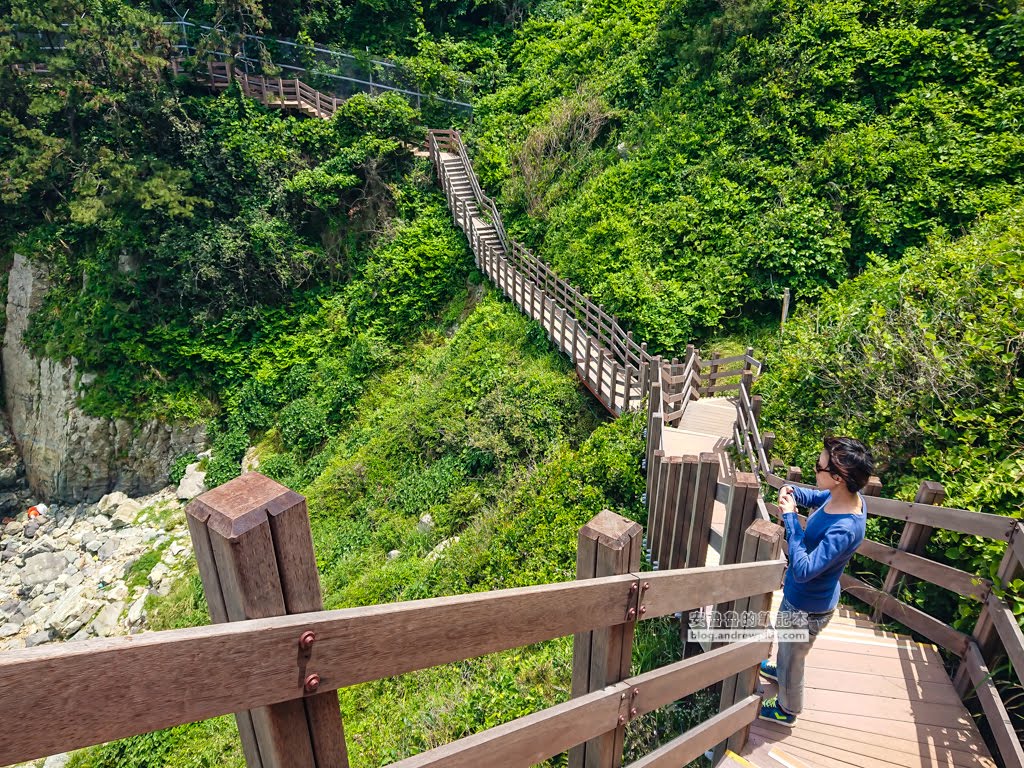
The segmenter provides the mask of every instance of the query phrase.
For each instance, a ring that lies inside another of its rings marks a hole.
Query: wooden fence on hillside
[[[646,402],[647,546],[655,566],[673,569],[703,566],[706,561],[712,506],[716,500],[727,506],[720,556],[723,565],[741,562],[752,552],[743,545],[752,527],[766,525],[779,511],[762,497],[762,482],[774,488],[799,481],[799,470],[791,468],[786,479],[775,473],[782,462],[770,460],[774,436],[759,429],[761,399],[750,391],[761,366],[749,348],[741,355],[702,360],[698,349],[688,346],[682,362],[651,355],[620,323],[506,234],[497,205],[482,191],[458,131],[431,131],[429,139],[430,154],[458,225],[466,231],[478,265],[523,312],[539,322],[559,349],[573,360],[580,378],[610,412],[617,414]],[[937,527],[1008,543],[995,580],[1004,585],[1024,576],[1024,523],[1020,519],[941,507],[944,492],[937,483],[923,483],[914,503],[882,498],[879,478],[872,478],[864,492],[870,498],[867,513],[907,522],[897,549],[867,539],[857,552],[889,567],[880,591],[847,574],[842,579],[843,590],[874,607],[877,619],[886,614],[961,658],[956,681],[961,698],[975,686],[1005,765],[1024,766],[1024,753],[989,671],[1005,655],[1020,679],[1024,664],[1024,638],[1019,623],[992,581],[922,557],[930,533]],[[749,471],[737,470],[720,455],[670,456],[665,451],[665,428],[680,424],[689,404],[704,396],[733,395],[737,409],[732,448],[737,460]],[[918,578],[982,603],[981,615],[971,635],[964,634],[891,595],[900,579]]]
[[[304,498],[257,473],[249,473],[201,496],[188,507],[188,522],[214,625],[46,646],[0,653],[0,708],[7,712],[32,712],[32,717],[5,720],[0,763],[7,764],[228,713],[235,713],[248,766],[347,766],[348,760],[335,689],[575,633],[572,700],[395,763],[403,768],[438,766],[530,766],[572,748],[571,765],[620,765],[625,725],[642,715],[723,680],[741,695],[715,716],[636,763],[633,768],[686,763],[747,725],[759,702],[745,682],[770,648],[767,634],[631,677],[629,664],[636,622],[701,608],[710,603],[765,597],[781,580],[783,561],[763,555],[747,565],[640,573],[640,525],[604,511],[580,531],[577,581],[323,612]]]

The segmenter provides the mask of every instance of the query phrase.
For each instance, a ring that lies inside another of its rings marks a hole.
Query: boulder
[[[63,571],[67,562],[62,554],[54,552],[46,552],[29,557],[21,571],[21,580],[23,585],[29,588],[55,580]]]
[[[12,623],[6,623],[0,626],[0,639],[4,639],[16,635],[20,630],[20,625]]]
[[[208,490],[205,484],[205,472],[198,469],[200,463],[196,462],[188,465],[176,491],[177,498],[184,500],[189,500],[200,495]]]
[[[99,637],[108,637],[114,634],[118,624],[118,620],[124,608],[124,603],[109,603],[102,608],[92,622],[91,629],[92,633]]]
[[[70,761],[71,757],[70,753],[62,753],[48,757],[41,768],[66,768]]]
[[[434,522],[431,514],[427,513],[420,517],[417,526],[417,530],[421,533],[430,533],[434,528]]]
[[[129,501],[129,497],[123,492],[116,491],[112,493],[104,495],[99,501],[97,506],[100,513],[111,514],[124,502]]]
[[[115,529],[123,528],[131,525],[135,520],[142,507],[141,503],[133,499],[130,499],[120,504],[111,516],[110,521]]]
[[[26,647],[34,647],[41,644],[49,642],[51,638],[51,633],[47,630],[41,630],[30,635],[25,638]]]

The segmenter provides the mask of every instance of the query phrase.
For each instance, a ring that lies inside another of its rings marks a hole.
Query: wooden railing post
[[[666,565],[666,569],[678,569],[686,566],[687,551],[691,532],[692,516],[691,512],[698,490],[700,460],[697,455],[684,455],[678,494],[676,502],[677,511],[675,524],[671,530],[671,542],[669,559]]]
[[[196,498],[187,508],[188,526],[213,623],[222,623],[323,610],[322,600],[305,498],[259,473],[249,472]],[[316,638],[296,637],[297,675],[303,676],[309,696],[235,714],[248,768],[302,768],[344,768],[349,764],[336,692],[315,693],[320,679],[306,665]]]
[[[751,563],[780,559],[785,530],[777,524],[757,519],[744,531],[740,562]],[[736,704],[754,693],[757,681],[758,667],[754,666],[723,680],[720,704],[720,711]],[[771,607],[772,593],[781,585],[777,584],[765,584],[766,592],[735,601],[734,606],[739,615],[755,615],[766,618]],[[745,726],[726,741],[715,748],[712,765],[717,764],[726,747],[738,753],[746,743],[749,726]],[[768,623],[759,621],[756,628],[765,628]]]
[[[636,616],[628,617],[624,606],[623,623],[601,629],[574,635],[573,658],[572,696],[576,697],[599,690],[629,677]],[[636,523],[604,509],[579,531],[577,558],[577,580],[630,573],[639,570],[642,527]],[[569,768],[618,768],[622,764],[625,724],[620,724],[617,728],[569,750]]]
[[[720,466],[718,455],[710,452],[700,453],[696,489],[690,513],[691,527],[685,567],[703,567],[706,562],[708,549],[710,542],[711,523]]]
[[[749,360],[753,357],[754,347],[747,347],[745,353],[747,358],[744,362],[743,372],[741,376],[741,384],[749,394],[752,387],[753,381],[753,373],[752,364]],[[754,406],[755,410],[755,420],[759,421],[759,413],[760,407],[759,404]]]
[[[998,568],[995,581],[1004,586],[1017,579],[1024,578],[1024,559],[1020,556],[1024,549],[1024,523],[1018,523],[1013,529],[1003,557]],[[989,665],[994,664],[998,642],[998,636],[992,621],[989,608],[987,604],[982,607],[972,635],[984,662]],[[968,668],[969,664],[965,658],[960,664],[954,676],[954,684],[962,699],[970,689],[973,682]],[[1019,676],[1022,670],[1017,670]]]
[[[922,554],[932,531],[931,527],[908,521],[902,531],[898,546],[899,550],[918,555]],[[944,486],[940,483],[923,480],[915,496],[914,502],[932,505],[939,505],[944,500],[946,493]],[[904,576],[897,568],[891,566],[886,574],[883,582],[882,591],[888,594],[893,594],[901,576]],[[883,613],[880,607],[875,607],[871,620],[877,623],[882,619]]]

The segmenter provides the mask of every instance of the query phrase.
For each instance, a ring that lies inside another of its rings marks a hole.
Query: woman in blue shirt
[[[806,657],[816,637],[832,618],[841,590],[839,580],[846,565],[864,538],[866,515],[864,497],[859,493],[873,473],[873,458],[864,443],[848,437],[827,437],[815,468],[817,490],[785,486],[780,490],[779,501],[789,549],[789,563],[783,587],[783,599],[776,622],[776,629],[807,629],[807,642],[779,640],[776,666],[767,661],[761,663],[761,674],[778,682],[778,695],[764,702],[759,715],[761,719],[792,727],[803,707],[804,668]],[[801,527],[797,514],[797,505],[813,509],[805,529]]]

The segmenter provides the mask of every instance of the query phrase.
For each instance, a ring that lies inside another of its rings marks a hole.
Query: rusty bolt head
[[[641,606],[639,610],[640,614],[642,614],[646,613],[647,609],[647,607],[645,606]]]
[[[634,608],[630,608],[627,614],[628,618],[634,618],[636,615],[636,609]]]
[[[314,631],[306,631],[301,636],[299,642],[299,646],[301,650],[306,651],[310,650],[316,638]]]
[[[625,724],[626,720],[626,719],[625,715],[620,715],[618,718],[618,724],[621,725]]]
[[[639,688],[634,688],[632,692],[632,694],[634,697],[638,696],[640,692]]]
[[[644,590],[646,590],[650,588],[650,583],[648,582],[644,582],[643,587]]]
[[[304,690],[308,693],[312,693],[318,690],[320,683],[320,676],[317,674],[311,674],[306,677],[304,684]]]
[[[630,587],[630,592],[635,592],[638,588],[637,584],[634,582]]]
[[[624,693],[622,693],[620,697],[620,700],[624,700],[626,698],[626,694]]]
[[[638,709],[634,707],[630,711],[630,716],[635,718],[638,714]]]

